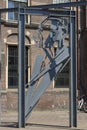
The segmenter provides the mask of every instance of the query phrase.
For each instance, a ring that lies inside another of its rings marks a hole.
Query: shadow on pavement
[[[65,129],[70,130],[76,130],[74,129],[78,130],[82,130],[84,129],[80,129],[76,128],[78,127],[74,128],[67,126],[65,126],[53,125],[42,124],[32,123],[27,123],[26,126],[38,127],[49,128],[55,128],[59,129],[57,128],[62,129],[63,129],[67,130]]]
[[[76,127],[74,128],[67,126],[54,125],[42,124],[38,123],[40,124],[36,123],[26,123],[26,127],[31,126],[32,127],[36,127],[49,128],[55,128],[63,130],[82,130],[84,129],[79,129]],[[16,122],[2,122],[0,126],[0,127],[4,128],[2,127],[13,128],[18,128],[18,123]]]
[[[7,127],[14,128],[18,128],[18,123],[16,122],[2,122],[0,126],[1,127]]]

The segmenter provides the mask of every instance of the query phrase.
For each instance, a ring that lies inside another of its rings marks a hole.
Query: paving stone
[[[20,128],[18,129],[20,130],[29,130],[27,129],[32,130],[87,130],[87,113],[81,112],[78,111],[77,114],[77,127],[75,128],[71,127],[70,129],[69,124],[69,112],[68,110],[64,110],[48,111],[50,110],[46,111],[35,111],[37,110],[33,111],[29,119],[28,120],[25,128]],[[2,122],[0,129],[1,130],[17,130],[18,128],[17,127],[17,123],[18,117],[17,119],[18,115],[17,112],[6,112],[8,113],[3,113],[1,120]]]

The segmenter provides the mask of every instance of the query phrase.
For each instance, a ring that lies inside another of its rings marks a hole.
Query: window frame
[[[72,0],[53,0],[53,4],[60,3],[72,2],[70,1]]]
[[[8,0],[7,7],[8,8],[10,8],[10,1],[11,3],[12,1],[11,5],[13,2],[13,5],[12,4],[11,8],[15,8],[17,6],[14,6],[17,2],[18,4],[17,5],[19,6],[23,4],[25,4],[25,6],[29,6],[28,5],[28,0],[24,1],[26,0]],[[8,12],[7,19],[9,22],[17,22],[18,20],[18,18],[17,12]],[[28,18],[26,16],[26,23],[28,23]],[[20,6],[23,7],[24,7],[24,6]],[[15,17],[16,15],[17,17]],[[11,15],[10,16],[10,14],[11,14]],[[12,18],[11,19],[11,17],[12,17]]]
[[[12,44],[11,45],[8,45],[8,48],[7,48],[8,50],[7,58],[8,60],[7,60],[8,68],[7,68],[7,87],[8,89],[18,89],[18,82],[17,85],[14,85],[12,86],[12,85],[9,85],[9,77],[11,77],[11,76],[9,76],[9,47],[16,47],[16,49],[18,49],[18,45],[12,45]],[[27,45],[26,48],[27,49],[26,54],[27,54],[26,58],[27,58],[25,61],[26,61],[26,63],[27,65],[26,65],[26,70],[25,70],[26,71],[26,84],[28,82],[29,79],[28,78],[29,78],[29,72],[28,71],[29,68],[28,68],[28,63],[29,61],[28,61],[28,53],[29,53],[29,49]],[[18,71],[18,63],[17,63],[17,71]],[[18,61],[18,54],[16,56]],[[17,78],[18,78],[18,74],[17,74]],[[11,58],[12,56],[10,56]],[[14,77],[13,75],[12,77]],[[27,70],[27,71],[26,70]],[[17,72],[18,73],[18,72]]]
[[[53,80],[55,80],[55,84],[54,88],[68,88],[69,86],[69,82],[70,78],[69,80],[70,70],[70,63],[69,63],[65,66],[64,71],[63,69],[61,73],[60,71],[60,75],[59,73],[57,77],[56,75],[56,78]],[[59,79],[60,83],[59,82],[57,86],[57,83]],[[63,80],[63,83],[61,85],[61,81]],[[66,84],[65,85],[65,83],[66,83]]]

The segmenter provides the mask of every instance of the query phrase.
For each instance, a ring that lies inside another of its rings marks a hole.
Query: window
[[[18,47],[16,46],[8,46],[8,88],[17,88],[18,86]],[[28,81],[28,49],[26,46],[26,84]]]
[[[70,86],[69,85],[69,64],[67,64],[67,66],[63,69],[61,73],[59,74],[58,75],[55,79],[55,88],[57,88],[64,87],[62,88]]]
[[[8,0],[8,8],[13,8],[18,7],[21,6],[19,7],[24,7],[28,5],[27,0]],[[8,20],[18,20],[18,13],[16,12],[9,12],[8,15]],[[27,23],[27,18],[26,21]]]
[[[69,87],[69,73],[70,67],[69,62],[63,69],[60,73],[59,72],[54,80],[55,85],[53,86],[56,88],[65,88]],[[54,48],[54,56],[56,53],[56,48]]]
[[[53,0],[54,5],[56,3],[64,3],[72,1],[70,0]]]

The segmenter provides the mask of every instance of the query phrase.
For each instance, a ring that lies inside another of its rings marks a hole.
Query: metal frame
[[[19,103],[18,102],[19,106],[19,127],[24,127],[25,125],[25,86],[24,88],[25,84],[25,15],[22,13],[24,13],[24,9],[20,9],[19,12],[19,21],[18,22],[19,26],[18,31],[19,29],[19,37],[18,35],[19,41],[19,50],[18,48],[19,52],[19,70],[18,68],[19,72],[19,101],[18,99]]]
[[[1,97],[1,46],[0,47],[0,99]],[[0,15],[0,45],[2,44],[1,33],[1,12]],[[0,100],[0,117],[1,115],[1,98]],[[0,118],[0,125],[1,123],[1,116]]]
[[[70,126],[72,126],[76,127],[77,125],[77,108],[76,97],[77,83],[77,47],[76,32],[77,28],[76,27],[76,15],[73,19],[73,17],[70,18],[70,38],[71,50],[71,54],[70,52],[71,56],[71,78],[70,93],[70,116],[71,114],[70,119]]]
[[[30,6],[32,7],[21,9],[23,8],[17,9],[19,8],[11,9],[0,9],[0,13],[15,11],[18,11],[19,19],[19,27],[18,25],[19,31],[19,122],[19,127],[25,127],[25,87],[24,89],[25,83],[25,58],[24,60],[25,54],[25,36],[25,15],[27,14],[50,15],[60,16],[67,17],[65,16],[70,17],[71,22],[70,23],[70,38],[71,46],[70,50],[71,64],[71,80],[70,97],[70,124],[71,128],[72,126],[76,127],[77,125],[77,113],[76,102],[76,98],[77,80],[77,54],[76,49],[77,51],[76,34],[76,26],[75,28],[76,22],[76,18],[75,13],[74,11],[70,11],[67,9],[66,8],[63,12],[62,10],[60,15],[60,12],[58,15],[58,11],[54,11],[50,9],[53,8],[57,8],[68,7],[77,6],[86,5],[87,3],[87,2],[72,2],[70,3],[55,4],[50,5],[36,6]],[[1,47],[1,43],[0,45]],[[46,9],[48,10],[45,10]]]
[[[76,73],[77,68],[76,53],[76,32],[75,27],[76,23],[75,25],[76,20],[75,17],[76,19],[75,12],[73,11],[64,11],[60,14],[56,13],[56,16],[70,17],[71,22],[70,23],[70,39],[71,45],[70,49],[71,59],[71,83],[70,87],[71,85],[70,94],[71,92],[70,97],[70,124],[71,128],[72,126],[76,127],[77,125],[77,119],[76,100],[76,96],[77,80],[76,75],[77,71]],[[22,25],[22,29],[24,30],[25,26],[24,25],[23,14],[25,15],[26,14],[34,14],[32,13],[41,15],[45,14],[44,15],[55,15],[54,11],[47,12],[47,13],[42,10],[34,9],[33,13],[30,9],[24,9],[25,12],[23,13],[20,9],[19,17],[20,15],[19,30],[21,31],[21,35],[18,36],[20,36],[19,39],[23,39],[19,42],[20,46],[19,51],[20,53],[20,48],[24,49],[24,45],[22,44],[26,43],[21,41],[23,40],[24,42],[24,31],[22,31],[21,29],[21,25]],[[24,116],[25,112],[25,97],[22,97],[25,95],[24,86],[25,85],[19,85],[19,103],[20,101],[19,106],[19,127],[25,127],[25,120]],[[21,78],[21,73],[23,73],[24,75],[24,71],[21,66],[25,65],[24,64],[24,59],[23,61],[24,54],[20,55],[20,58],[22,62],[19,62],[19,66],[22,68],[20,68],[19,79]],[[24,78],[19,81],[19,82],[23,82],[24,84]],[[38,12],[36,11],[38,10]],[[40,10],[40,14],[39,12]]]

